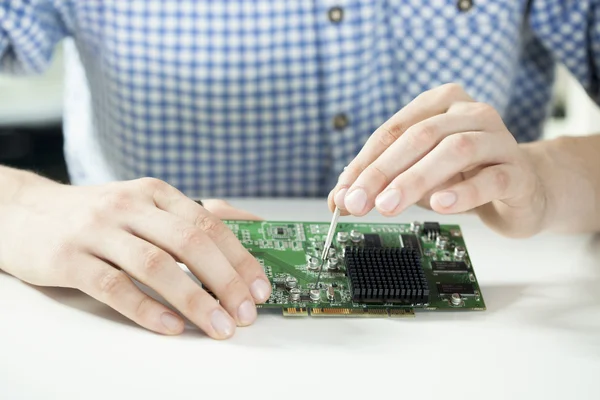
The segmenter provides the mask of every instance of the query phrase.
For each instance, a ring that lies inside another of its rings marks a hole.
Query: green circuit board
[[[401,317],[414,316],[415,311],[480,311],[486,308],[460,227],[456,225],[441,225],[435,222],[414,222],[409,224],[355,223],[338,223],[333,242],[324,261],[320,259],[330,223],[324,222],[246,221],[224,221],[228,226],[263,267],[272,285],[272,296],[257,308],[281,309],[284,316]]]

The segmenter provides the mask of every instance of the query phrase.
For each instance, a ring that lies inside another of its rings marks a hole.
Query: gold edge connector
[[[336,316],[348,316],[351,312],[351,310],[347,308],[311,308],[309,313],[313,316],[317,317]]]
[[[389,312],[390,317],[395,318],[406,318],[415,317],[415,314],[414,309],[390,309]]]
[[[383,318],[388,317],[388,311],[385,309],[380,309],[374,308],[376,309],[353,309],[351,315],[357,317],[366,317]]]
[[[308,312],[306,308],[300,307],[296,308],[285,308],[282,310],[283,314],[283,316],[292,316],[297,317],[295,316],[301,317],[308,316]]]

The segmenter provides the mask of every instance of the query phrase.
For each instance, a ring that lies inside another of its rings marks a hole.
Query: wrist
[[[538,203],[542,205],[540,211],[542,214],[540,217],[540,231],[546,231],[551,229],[558,213],[559,196],[560,192],[557,188],[558,184],[556,167],[557,163],[556,156],[556,150],[557,144],[554,139],[521,145],[533,166],[534,173],[537,179],[536,183],[537,187],[537,195]]]
[[[592,154],[595,144],[588,142],[591,138],[583,137],[562,137],[555,139],[542,141],[522,146],[532,162],[545,198],[546,204],[544,212],[542,230],[560,233],[571,233],[589,231],[595,229],[596,197],[593,172],[594,168],[594,160],[598,160],[597,155]]]
[[[35,185],[52,183],[52,181],[28,171],[20,170],[2,166],[0,164],[0,207],[13,204],[19,201],[27,189]]]

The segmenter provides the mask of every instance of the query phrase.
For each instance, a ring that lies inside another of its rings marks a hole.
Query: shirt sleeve
[[[0,72],[18,74],[32,74],[41,73],[50,65],[56,44],[69,33],[67,20],[68,12],[67,0],[0,0]]]
[[[552,54],[556,60],[564,65],[583,86],[590,96],[596,103],[600,104],[600,0],[530,0],[530,6],[528,19],[533,33]]]

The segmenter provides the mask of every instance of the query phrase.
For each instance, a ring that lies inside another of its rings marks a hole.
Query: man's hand
[[[236,326],[251,325],[257,317],[255,304],[263,302],[270,296],[271,286],[260,265],[219,218],[206,209],[213,209],[221,218],[252,219],[257,217],[231,207],[223,201],[207,200],[204,208],[164,182],[149,178],[94,187],[74,187],[57,184],[38,177],[28,176],[27,180],[8,202],[0,205],[0,268],[20,279],[35,285],[77,288],[111,307],[147,329],[164,334],[180,334],[184,328],[183,319],[176,313],[140,291],[131,278],[151,287],[184,316],[213,338],[224,339],[233,336]],[[187,275],[176,262],[181,262],[219,298],[220,304]]]
[[[332,210],[335,204],[347,214],[363,216],[375,207],[384,216],[395,216],[413,204],[428,206],[435,211],[444,214],[459,213],[473,210],[478,213],[485,223],[505,235],[516,237],[530,236],[540,231],[544,224],[546,201],[544,189],[526,152],[522,150],[497,113],[490,105],[475,102],[456,84],[447,84],[419,96],[374,132],[360,152],[340,176],[338,183],[329,196],[329,206]]]

